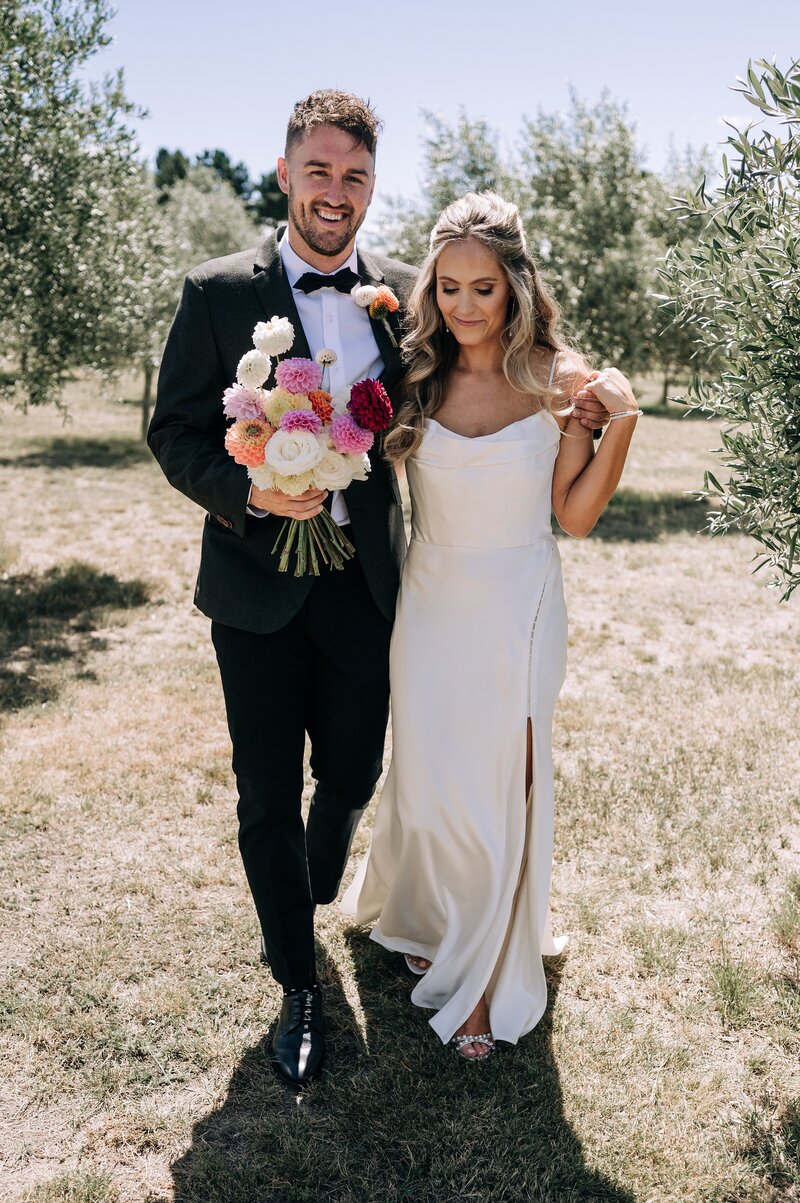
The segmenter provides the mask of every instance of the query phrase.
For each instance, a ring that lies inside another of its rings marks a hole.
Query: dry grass
[[[3,520],[0,569],[30,604],[2,648],[3,668],[33,682],[0,717],[3,911],[0,1051],[7,1085],[0,1099],[0,1196],[16,1203],[319,1203],[614,1200],[618,1203],[774,1203],[800,1197],[800,1084],[796,1060],[800,996],[800,794],[796,737],[800,712],[796,610],[747,574],[748,545],[740,537],[716,542],[695,533],[703,514],[681,492],[698,486],[717,436],[706,422],[643,419],[619,499],[590,541],[561,541],[571,620],[571,666],[557,722],[558,803],[554,895],[558,929],[572,935],[567,955],[550,964],[551,1007],[536,1033],[483,1067],[460,1065],[407,1002],[408,977],[380,950],[325,909],[319,924],[332,1050],[328,1072],[298,1099],[272,1078],[265,1049],[278,995],[257,963],[254,919],[237,855],[227,732],[205,621],[191,609],[200,515],[164,481],[136,440],[138,416],[131,407],[86,402],[76,387],[71,427],[51,413],[5,416],[0,474]],[[45,572],[62,581],[73,561],[60,612],[35,613]]]

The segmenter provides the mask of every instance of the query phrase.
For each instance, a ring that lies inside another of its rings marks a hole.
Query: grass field
[[[411,977],[361,930],[345,928],[333,908],[321,908],[318,928],[330,1034],[329,1069],[299,1097],[273,1078],[266,1037],[280,998],[257,959],[256,927],[238,856],[227,730],[205,619],[191,609],[201,514],[170,489],[138,440],[135,408],[91,399],[75,385],[67,427],[54,412],[5,413],[0,430],[0,738],[2,958],[0,993],[0,1199],[13,1203],[438,1203],[606,1200],[623,1203],[773,1203],[800,1198],[800,750],[800,639],[795,601],[783,605],[747,567],[753,548],[740,536],[714,542],[699,533],[704,511],[684,493],[699,486],[717,436],[709,422],[648,416],[640,424],[621,492],[590,540],[560,539],[571,621],[570,668],[556,725],[557,807],[553,900],[557,930],[572,937],[565,956],[548,963],[551,1003],[537,1031],[484,1065],[465,1064],[441,1045],[408,999]]]

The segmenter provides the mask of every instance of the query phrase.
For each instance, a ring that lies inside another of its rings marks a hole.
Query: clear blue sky
[[[800,4],[793,0],[637,0],[556,0],[546,4],[520,0],[383,0],[373,4],[348,0],[289,0],[279,6],[266,0],[117,0],[112,46],[92,61],[90,75],[123,66],[130,98],[149,109],[150,117],[138,126],[143,152],[150,158],[162,144],[191,154],[220,146],[255,175],[275,165],[293,102],[316,87],[339,87],[369,98],[386,123],[378,161],[378,193],[417,195],[423,108],[453,119],[462,105],[471,118],[483,117],[497,130],[501,148],[513,144],[523,115],[566,107],[570,85],[591,102],[607,87],[616,100],[627,103],[651,168],[663,167],[671,137],[677,145],[721,142],[726,134],[719,117],[750,119],[753,111],[729,90],[750,59],[776,56],[780,65],[800,56]]]

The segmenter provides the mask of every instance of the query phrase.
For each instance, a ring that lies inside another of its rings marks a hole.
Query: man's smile
[[[315,208],[314,212],[317,217],[328,224],[336,224],[342,221],[347,217],[347,212],[340,210],[333,210],[325,208]]]

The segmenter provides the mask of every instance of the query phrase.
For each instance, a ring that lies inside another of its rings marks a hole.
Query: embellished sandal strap
[[[476,1034],[465,1034],[452,1037],[450,1042],[453,1047],[459,1051],[467,1044],[474,1043],[479,1043],[484,1044],[493,1049],[495,1046],[495,1042],[491,1033]]]

